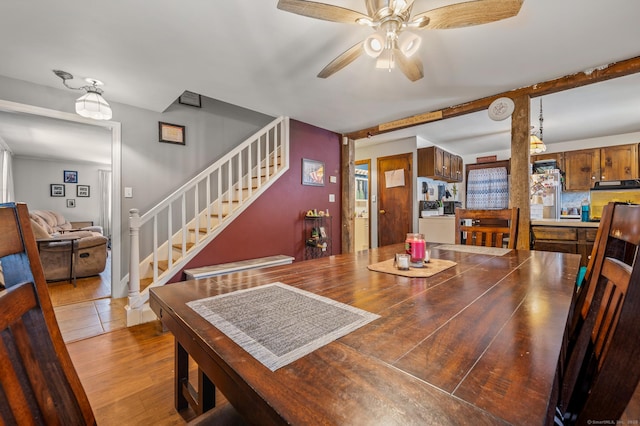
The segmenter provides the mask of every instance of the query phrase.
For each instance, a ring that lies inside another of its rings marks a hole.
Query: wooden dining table
[[[399,244],[350,254],[342,254],[270,268],[245,271],[206,279],[187,281],[150,289],[150,303],[153,310],[176,338],[176,409],[185,408],[189,399],[184,385],[187,375],[187,358],[193,359],[202,373],[198,387],[200,410],[210,409],[213,386],[217,387],[248,422],[256,424],[398,425],[495,424],[540,425],[545,423],[580,259],[578,255],[552,252],[512,250],[505,254],[467,252],[464,247],[429,244],[431,258],[453,261],[456,265],[427,278],[415,278],[368,270],[368,266],[394,257],[395,253],[404,252],[404,245]],[[189,301],[279,282],[379,315],[377,319],[275,371],[271,371],[187,305]]]

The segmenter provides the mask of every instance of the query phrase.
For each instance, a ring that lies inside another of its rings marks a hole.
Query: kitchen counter
[[[531,226],[546,226],[563,227],[598,228],[600,222],[583,222],[579,219],[531,219]]]
[[[538,250],[581,254],[581,266],[586,266],[593,248],[599,224],[599,222],[583,222],[578,219],[536,219],[531,221],[531,229],[533,236],[533,249]]]

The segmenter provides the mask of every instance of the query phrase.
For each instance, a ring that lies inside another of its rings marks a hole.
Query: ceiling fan
[[[357,59],[363,52],[377,59],[375,67],[390,69],[398,67],[410,81],[415,81],[423,78],[423,66],[421,60],[414,54],[419,48],[421,40],[416,34],[406,30],[435,29],[450,29],[483,24],[512,17],[518,14],[524,0],[477,0],[454,4],[422,12],[412,15],[413,0],[365,0],[367,14],[334,5],[304,0],[279,0],[277,7],[282,10],[305,16],[334,22],[366,25],[374,29],[375,33],[348,49],[333,60],[317,76],[321,78],[327,78]]]

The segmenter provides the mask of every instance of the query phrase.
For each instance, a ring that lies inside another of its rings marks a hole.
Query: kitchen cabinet
[[[536,250],[578,254],[581,254],[581,266],[586,266],[592,251],[597,231],[598,223],[589,223],[582,226],[558,226],[536,225],[534,220],[531,227],[533,236],[533,249]]]
[[[369,219],[365,217],[355,217],[355,251],[365,250],[369,249]]]
[[[570,151],[564,153],[565,165],[565,190],[569,191],[574,190],[580,190],[585,191],[591,188],[595,182],[600,172],[600,149],[587,149],[585,150]]]
[[[564,165],[564,153],[561,152],[557,153],[545,153],[533,155],[530,156],[530,161],[532,165],[535,161],[551,160],[555,160],[558,168],[563,171],[565,170]]]
[[[565,191],[585,191],[591,189],[597,181],[631,179],[638,178],[638,144],[611,146],[607,147],[564,152],[565,172]]]
[[[450,182],[461,182],[463,177],[462,171],[463,167],[463,162],[461,157],[450,153],[436,146],[418,149],[418,176],[428,178]]]
[[[638,172],[638,144],[614,146],[601,148],[600,159],[600,180],[617,180],[634,179],[639,177]]]

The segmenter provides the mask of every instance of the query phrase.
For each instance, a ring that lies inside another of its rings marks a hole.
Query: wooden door
[[[564,157],[566,180],[565,188],[567,191],[574,190],[580,190],[584,191],[589,190],[600,177],[600,149],[589,149],[583,150],[565,152]]]
[[[600,161],[600,180],[604,181],[613,180],[635,179],[638,178],[638,146],[634,144],[630,145],[613,146],[601,148]]]
[[[377,172],[378,180],[378,246],[383,246],[398,243],[405,241],[407,233],[411,232],[412,226],[412,216],[413,196],[412,183],[413,179],[412,166],[412,153],[378,158]]]

